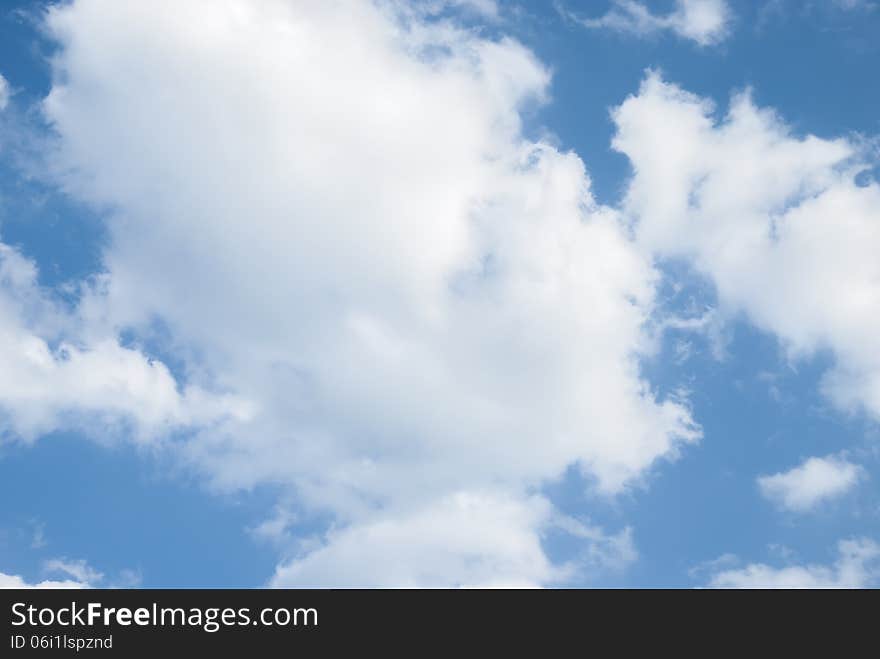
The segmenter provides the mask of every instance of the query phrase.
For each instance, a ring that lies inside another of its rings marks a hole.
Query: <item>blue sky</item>
[[[0,583],[165,587],[548,585],[630,587],[759,586],[876,586],[880,581],[880,463],[880,186],[878,182],[880,4],[770,0],[329,3],[321,10],[294,2],[192,3],[172,21],[157,3],[9,2],[0,11],[0,334],[0,501]]]

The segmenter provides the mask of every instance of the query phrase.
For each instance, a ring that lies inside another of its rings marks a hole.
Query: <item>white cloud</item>
[[[0,73],[0,111],[4,110],[7,107],[10,95],[9,86],[7,81],[4,76]]]
[[[563,15],[585,27],[593,29],[608,29],[643,36],[669,31],[683,38],[690,39],[702,46],[717,44],[728,36],[733,13],[725,0],[677,0],[675,7],[669,14],[659,15],[652,12],[646,4],[637,0],[612,0],[612,6],[607,13],[598,18],[585,18],[577,15],[559,5],[559,9]]]
[[[80,589],[89,587],[88,584],[83,583],[72,580],[64,580],[60,581],[46,580],[34,583],[27,582],[19,576],[7,574],[0,572],[0,589]]]
[[[64,558],[57,558],[44,561],[42,569],[48,575],[67,577],[62,579],[48,579],[38,582],[31,583],[26,581],[20,576],[7,574],[0,572],[0,588],[74,589],[94,588],[99,586],[104,580],[104,575],[90,566],[85,560],[71,560]],[[112,587],[127,587],[139,584],[140,576],[130,570],[124,570],[121,574],[119,582],[111,584]]]
[[[79,427],[94,436],[105,438],[126,428],[136,439],[146,441],[188,425],[203,425],[236,412],[243,404],[230,397],[214,397],[197,387],[190,387],[178,392],[177,383],[163,364],[149,360],[137,350],[123,347],[113,337],[96,334],[94,328],[83,330],[76,316],[64,309],[39,288],[35,265],[8,246],[0,242],[0,418],[0,435],[32,441],[41,435],[60,428]]]
[[[613,114],[618,130],[613,145],[629,157],[635,171],[624,203],[628,214],[636,219],[639,243],[659,258],[685,258],[714,283],[723,315],[743,313],[759,328],[777,335],[793,360],[830,349],[836,362],[823,381],[823,391],[843,410],[864,410],[880,419],[880,223],[880,184],[856,185],[855,176],[864,169],[859,141],[795,136],[774,112],[756,107],[748,93],[736,95],[724,120],[715,121],[711,103],[662,80],[658,74],[650,73],[636,96],[629,97]]]
[[[275,508],[270,516],[247,530],[255,539],[286,547],[292,547],[295,543],[295,537],[293,533],[299,518],[289,505],[276,504]]]
[[[860,538],[841,541],[838,545],[838,559],[831,565],[791,565],[777,568],[763,564],[751,564],[741,569],[727,570],[715,574],[710,581],[710,586],[718,588],[864,588],[876,585],[880,572],[880,545],[869,539]]]
[[[401,587],[438,587],[449,586],[476,587],[509,586],[532,587],[558,580],[563,574],[547,560],[534,528],[544,525],[552,512],[545,500],[482,494],[457,493],[398,516],[382,515],[330,533],[326,545],[278,568],[271,584],[279,587],[302,586],[362,586],[391,585]]]
[[[63,558],[56,558],[45,561],[43,568],[46,573],[58,573],[66,575],[70,577],[76,582],[89,585],[94,586],[102,581],[104,575],[91,567],[88,564],[85,560],[70,560]]]
[[[787,472],[758,477],[757,482],[762,494],[782,508],[797,512],[805,512],[814,508],[823,501],[842,496],[856,486],[864,473],[862,468],[838,456],[812,457]]]
[[[47,27],[60,46],[53,63],[56,82],[43,107],[59,138],[53,161],[68,192],[112,210],[105,291],[83,307],[113,328],[144,329],[156,315],[168,323],[181,356],[188,356],[194,386],[219,387],[256,404],[253,419],[234,419],[179,446],[219,487],[248,487],[264,481],[282,485],[306,511],[328,512],[337,522],[320,547],[278,568],[277,583],[316,583],[329,578],[331,563],[340,583],[543,583],[559,575],[541,550],[540,529],[554,516],[528,492],[576,464],[604,493],[616,493],[700,434],[682,401],[658,399],[639,374],[639,357],[651,347],[643,325],[653,312],[656,271],[623,231],[617,212],[594,203],[582,162],[574,155],[521,137],[519,109],[544,98],[550,75],[528,50],[513,40],[488,40],[446,21],[424,21],[400,3],[328,2],[324,3],[236,2],[136,3],[82,0],[50,9]],[[357,556],[398,556],[400,568]],[[585,545],[608,546],[599,538],[583,538]],[[420,551],[398,548],[404,538]]]
[[[523,498],[509,493],[484,491],[478,493],[458,492],[431,502],[427,508],[413,508],[398,516],[383,514],[330,533],[326,545],[279,566],[271,584],[280,587],[303,586],[361,586],[392,585],[400,587],[532,587],[563,582],[580,572],[623,569],[637,558],[630,529],[611,536],[598,529],[572,519],[556,516],[549,502],[540,497]],[[560,565],[552,564],[545,555],[535,528],[543,530],[553,528],[561,529],[584,541],[585,551],[572,562]]]
[[[582,573],[589,577],[590,573],[597,571],[622,571],[638,560],[638,552],[634,542],[632,527],[627,527],[615,534],[609,534],[599,527],[587,524],[575,518],[557,515],[552,521],[551,528],[557,528],[583,541],[583,550],[564,566],[564,570],[569,573]]]
[[[692,579],[698,579],[703,580],[706,575],[711,575],[716,572],[727,571],[740,563],[739,557],[731,553],[724,553],[716,558],[702,562],[692,567],[688,571],[688,576]]]

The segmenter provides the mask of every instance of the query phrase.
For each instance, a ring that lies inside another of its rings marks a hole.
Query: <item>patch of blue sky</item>
[[[248,530],[258,525],[277,497],[268,487],[232,495],[209,494],[200,480],[155,456],[128,446],[104,446],[70,433],[60,433],[45,437],[32,446],[11,445],[0,446],[0,500],[15,504],[0,506],[0,559],[6,571],[17,573],[32,583],[46,578],[44,563],[51,559],[84,560],[106,576],[99,585],[116,585],[127,571],[137,574],[143,587],[255,587],[266,583],[277,561],[276,548],[254,537]],[[34,529],[42,529],[42,546],[34,547]]]

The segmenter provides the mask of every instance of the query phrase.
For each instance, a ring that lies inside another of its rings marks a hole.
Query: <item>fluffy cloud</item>
[[[854,488],[864,473],[860,467],[837,456],[811,457],[800,465],[786,472],[759,477],[757,481],[762,494],[782,508],[797,512],[805,512],[814,508],[821,502],[841,496]]]
[[[880,184],[856,181],[866,166],[858,140],[795,136],[774,112],[756,107],[748,93],[736,95],[724,120],[715,120],[711,104],[650,73],[639,91],[613,112],[618,131],[613,145],[629,157],[635,170],[625,201],[626,212],[637,221],[638,242],[659,258],[685,259],[714,283],[723,315],[743,313],[759,328],[777,335],[793,360],[829,350],[836,362],[823,381],[824,392],[843,410],[864,410],[880,419],[880,223]]]
[[[672,32],[680,37],[692,40],[701,46],[712,45],[724,40],[728,34],[732,13],[725,0],[677,0],[675,8],[666,15],[655,15],[644,3],[637,0],[612,0],[612,7],[606,14],[598,18],[584,18],[560,7],[560,11],[568,18],[587,28],[600,29],[609,29],[641,36],[646,36],[667,31]]]
[[[93,328],[84,332],[77,318],[38,287],[35,265],[8,246],[0,243],[0,416],[0,437],[31,440],[56,429],[75,427],[102,439],[125,428],[136,439],[146,441],[188,425],[202,426],[236,411],[245,414],[247,408],[230,397],[213,397],[196,386],[178,391],[177,383],[163,364],[149,360],[138,350],[121,346],[114,337],[97,335]]]
[[[502,492],[460,493],[452,494],[394,516],[379,514],[354,526],[330,531],[326,545],[279,566],[272,580],[273,586],[342,587],[390,584],[406,587],[439,587],[453,585],[463,587],[531,587],[564,582],[580,574],[589,575],[591,571],[623,569],[637,558],[629,528],[615,535],[607,535],[602,530],[556,514],[548,501],[540,497],[525,498]],[[562,530],[583,541],[586,552],[565,564],[553,565],[545,555],[534,528]]]
[[[50,9],[46,26],[60,46],[53,61],[55,82],[43,108],[57,135],[54,173],[70,193],[109,210],[106,287],[83,305],[112,328],[145,331],[155,316],[167,323],[196,386],[229,391],[255,405],[252,418],[234,418],[181,444],[181,451],[220,487],[279,483],[305,511],[331,515],[335,524],[317,543],[278,569],[278,584],[327,582],[358,584],[541,584],[558,578],[559,570],[542,552],[541,533],[554,517],[549,504],[532,492],[576,464],[604,493],[616,493],[700,434],[681,400],[659,400],[639,374],[639,357],[650,347],[643,326],[654,310],[655,269],[626,235],[617,212],[595,204],[581,160],[521,136],[520,110],[544,98],[550,75],[528,50],[511,39],[488,40],[400,3],[331,2],[119,3],[106,0],[82,0]],[[589,548],[608,548],[608,536],[579,535]]]
[[[862,588],[875,586],[880,575],[880,545],[869,539],[860,538],[841,541],[838,545],[838,559],[831,565],[793,565],[777,568],[762,564],[751,564],[741,569],[722,571],[713,576],[709,586],[720,588]]]
[[[344,587],[392,584],[403,587],[482,586],[510,586],[531,587],[559,580],[563,573],[549,562],[533,529],[546,523],[551,510],[545,500],[481,494],[459,493],[431,502],[427,506],[393,516],[381,514],[374,520],[364,520],[357,525],[330,532],[325,545],[301,558],[280,566],[271,582],[276,586],[340,586]]]

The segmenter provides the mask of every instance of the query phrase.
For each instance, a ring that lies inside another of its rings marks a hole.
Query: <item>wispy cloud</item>
[[[46,547],[48,543],[45,536],[45,526],[42,522],[34,521],[32,523],[32,536],[30,545],[32,549],[40,549]]]
[[[9,101],[10,94],[9,85],[5,77],[0,73],[0,111],[4,110],[7,106]]]
[[[639,36],[647,36],[665,32],[671,32],[683,38],[689,39],[702,46],[717,44],[728,36],[732,17],[732,12],[725,0],[678,0],[674,9],[667,14],[656,14],[643,2],[636,0],[612,0],[612,6],[604,15],[594,18],[581,16],[570,10],[561,2],[556,3],[557,10],[566,18],[586,28],[593,29],[607,29]]]
[[[832,0],[832,4],[837,8],[846,11],[872,11],[877,9],[877,3],[873,0]]]
[[[49,574],[58,573],[69,576],[75,581],[93,586],[98,584],[103,580],[104,576],[102,573],[94,569],[84,560],[71,560],[63,558],[54,558],[46,561],[43,566],[44,571]]]

